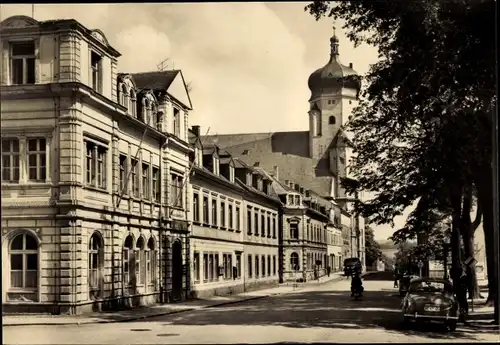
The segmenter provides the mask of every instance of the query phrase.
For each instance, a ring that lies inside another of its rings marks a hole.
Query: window
[[[240,278],[241,276],[241,258],[241,253],[237,253],[236,256],[236,277],[233,278]]]
[[[150,286],[150,290],[156,290],[156,256],[157,258],[156,251],[155,242],[152,237],[148,240],[147,251],[145,252],[146,268],[146,283]]]
[[[257,236],[259,235],[258,226],[259,221],[259,217],[258,210],[255,210],[254,219],[255,224],[254,225],[254,235]]]
[[[101,296],[101,292],[102,283],[103,255],[103,251],[104,249],[101,237],[95,232],[91,237],[89,242],[88,263],[88,275],[89,289],[90,299],[95,299]]]
[[[160,186],[161,177],[159,168],[155,167],[153,167],[152,171],[153,187],[152,191],[153,193],[152,200],[155,202],[159,203],[160,201],[160,196],[161,196],[160,192],[161,184]]]
[[[198,193],[193,193],[193,221],[195,222],[199,222],[200,219],[199,214],[199,197]]]
[[[130,287],[133,283],[135,279],[134,274],[134,270],[135,268],[134,263],[133,240],[132,236],[130,234],[126,239],[124,245],[122,256],[123,266],[123,270],[122,274],[123,278],[123,283],[126,287]]]
[[[261,236],[264,237],[266,236],[266,231],[265,227],[266,227],[265,215],[261,215]]]
[[[271,276],[271,257],[269,254],[267,257],[267,275],[270,276]]]
[[[261,260],[262,269],[261,271],[262,277],[265,277],[266,273],[265,268],[266,262],[265,255],[262,255]]]
[[[219,280],[219,253],[215,253],[214,256],[214,260],[215,264],[214,269],[214,280]]]
[[[149,165],[144,163],[142,165],[142,198],[147,199],[151,198],[150,197],[149,190],[149,183],[150,179],[149,174]]]
[[[221,227],[224,228],[226,227],[225,210],[225,202],[221,202],[220,207],[220,215],[221,215],[220,219]]]
[[[299,239],[299,234],[298,223],[290,223],[290,238],[293,239]]]
[[[142,237],[139,237],[136,244],[135,253],[135,273],[138,279],[139,286],[140,285],[144,285],[146,276],[144,266],[145,266],[144,253],[144,241]]]
[[[43,138],[32,138],[27,140],[28,145],[27,149],[28,163],[28,181],[45,181],[46,175],[46,140]]]
[[[204,273],[204,281],[208,281],[209,279],[209,257],[207,253],[204,253],[203,257]]]
[[[102,81],[101,79],[102,67],[101,61],[102,63],[102,57],[98,54],[92,50],[91,55],[91,86],[95,91],[100,92],[102,91]]]
[[[19,182],[19,139],[2,139],[2,182],[6,182],[15,183]]]
[[[300,197],[299,195],[295,195],[295,205],[300,206]]]
[[[17,85],[22,84],[34,84],[36,79],[35,76],[35,45],[33,41],[28,42],[15,42],[11,43],[11,77],[12,83]]]
[[[217,212],[218,214],[217,205],[217,201],[216,199],[212,199],[212,224],[213,226],[217,226]]]
[[[106,188],[106,175],[107,171],[106,166],[106,158],[107,148],[90,141],[85,141],[86,153],[86,163],[85,167],[86,171],[86,185],[94,187],[104,189]]]
[[[125,191],[124,189],[126,185],[127,177],[127,159],[126,155],[120,154],[119,160],[120,170],[120,174],[119,178],[120,184],[120,193],[128,194],[127,193],[126,189]]]
[[[242,230],[240,228],[240,209],[241,208],[237,207],[235,209],[235,225],[236,225],[235,227],[237,231],[238,231]]]
[[[276,218],[277,217],[273,216],[272,223],[272,228],[273,238],[276,238]]]
[[[213,168],[212,172],[216,175],[219,175],[220,173],[219,169],[220,167],[220,162],[218,157],[214,156],[213,159],[213,163],[212,161]]]
[[[209,224],[209,203],[208,196],[204,196],[203,199],[203,223],[205,224]]]
[[[299,262],[299,258],[298,254],[294,252],[294,253],[291,254],[290,259],[290,266],[291,270],[299,270],[300,268]]]
[[[270,215],[267,215],[267,237],[270,238],[271,236],[271,222]]]
[[[25,300],[26,297],[33,301],[39,300],[36,293],[38,286],[38,244],[36,239],[28,233],[22,233],[14,237],[9,247],[10,267],[10,292],[8,295],[9,300]]]
[[[175,207],[182,208],[183,206],[183,199],[182,201],[183,195],[183,177],[180,175],[173,173],[172,175],[171,173],[170,194],[170,205],[171,205]]]
[[[259,258],[257,254],[255,257],[255,278],[258,278],[259,276]]]
[[[200,256],[199,252],[194,252],[193,265],[194,276],[194,280],[195,282],[199,282],[200,280]]]
[[[174,134],[176,137],[180,137],[180,120],[181,122],[180,115],[180,110],[174,107],[173,124]]]
[[[233,229],[233,205],[229,204],[228,207],[228,223],[229,221],[228,227],[231,229]]]
[[[336,123],[336,121],[335,116],[330,116],[329,119],[329,124],[332,125]]]
[[[251,278],[252,278],[252,255],[249,254],[248,257],[247,268],[248,266],[248,277]]]
[[[122,105],[129,110],[129,96],[126,84],[121,84],[120,93],[120,98],[119,100],[121,105]]]
[[[249,208],[249,210],[247,210],[247,233],[248,235],[252,235],[252,212]]]
[[[229,167],[229,178],[230,182],[233,182],[234,184],[235,178],[234,168],[231,164]]]
[[[143,121],[144,123],[149,125],[150,123],[150,101],[146,98],[144,98],[142,104],[143,104],[142,111],[143,114],[142,115]]]
[[[276,257],[274,254],[273,259],[273,276],[277,275],[276,274]]]
[[[135,197],[139,197],[139,177],[137,169],[138,169],[138,161],[132,158],[131,163],[132,167],[131,168],[131,173],[132,191],[132,195]]]
[[[289,205],[293,205],[293,195],[288,195],[287,198],[287,202]]]
[[[130,101],[129,109],[128,109],[130,114],[134,117],[136,117],[137,106],[136,99],[136,95],[133,89],[130,90],[130,94],[129,103]]]
[[[226,279],[231,279],[232,277],[232,254],[223,254],[223,278]]]

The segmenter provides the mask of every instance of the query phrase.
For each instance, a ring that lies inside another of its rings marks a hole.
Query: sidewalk
[[[291,286],[280,286],[275,288],[246,292],[238,295],[220,296],[215,296],[208,299],[189,300],[181,303],[157,305],[128,310],[85,314],[86,315],[42,315],[38,314],[28,315],[2,315],[2,326],[50,325],[76,325],[106,323],[134,321],[154,317],[207,308],[220,306],[283,294],[297,292],[302,286],[295,288]]]
[[[309,280],[304,283],[305,282],[299,282],[295,283],[291,281],[286,282],[282,284],[279,285],[282,286],[291,286],[295,285],[300,287],[305,286],[309,286],[331,282],[338,281],[343,279],[343,272],[333,272],[335,273],[331,273],[329,277],[327,275],[323,276],[318,279],[314,280]]]

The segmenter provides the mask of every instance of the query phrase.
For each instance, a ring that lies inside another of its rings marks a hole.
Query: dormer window
[[[102,92],[102,58],[100,55],[93,51],[91,51],[91,75],[92,73],[91,79],[92,85],[91,85],[94,90],[98,92]]]
[[[301,202],[300,201],[300,197],[299,195],[295,195],[294,198],[294,202],[295,200],[294,204],[298,206],[300,206]]]
[[[288,195],[287,198],[287,204],[289,205],[293,205],[293,200],[294,202],[293,195]]]
[[[35,45],[33,41],[29,41],[27,42],[15,42],[11,43],[11,47],[12,73],[11,78],[12,84],[20,85],[21,84],[35,84]]]
[[[219,175],[219,158],[215,156],[213,156],[213,171],[212,171],[215,175]]]
[[[198,148],[197,148],[195,153],[196,153],[197,156],[196,160],[196,164],[200,166],[203,164],[203,153],[202,149]]]
[[[146,97],[143,102],[143,107],[142,112],[143,120],[145,124],[150,124],[150,110],[151,105],[150,100],[149,101]]]
[[[129,106],[129,102],[128,98],[129,98],[127,87],[125,84],[121,84],[120,95],[120,104],[127,108],[128,110]]]
[[[259,178],[258,181],[258,183],[257,187],[259,191],[263,191],[263,182],[261,178]]]
[[[246,174],[247,181],[246,181],[248,186],[252,186],[252,175],[251,173],[247,173],[247,176]]]
[[[231,164],[229,167],[229,178],[230,182],[234,183],[235,179],[235,170],[233,166]]]
[[[129,97],[129,103],[128,110],[130,114],[134,117],[136,117],[136,109],[137,105],[136,100],[136,94],[134,90],[130,90]]]

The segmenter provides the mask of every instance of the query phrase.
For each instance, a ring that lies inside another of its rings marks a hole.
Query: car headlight
[[[413,313],[415,309],[416,304],[414,300],[412,299],[408,299],[406,303],[407,305],[407,313]]]

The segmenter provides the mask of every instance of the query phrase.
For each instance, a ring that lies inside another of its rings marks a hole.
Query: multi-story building
[[[289,180],[315,193],[328,200],[334,200],[333,207],[342,209],[349,214],[345,223],[343,216],[342,224],[353,229],[353,237],[348,237],[345,251],[349,251],[349,256],[359,257],[364,265],[364,223],[361,217],[352,217],[353,204],[360,195],[347,195],[340,182],[342,178],[349,176],[347,168],[351,155],[349,135],[343,128],[356,105],[361,85],[360,78],[354,70],[352,64],[345,66],[339,62],[339,42],[335,32],[330,40],[331,51],[329,62],[309,75],[308,84],[311,94],[309,101],[309,128],[305,131],[262,133],[243,133],[207,136],[201,139],[208,142],[217,140],[218,146],[236,156],[250,166],[258,162],[260,166],[268,171],[273,171],[275,167],[279,168],[280,181]]]
[[[56,313],[75,313],[124,305],[132,306],[172,300],[187,295],[190,284],[185,268],[189,263],[187,234],[185,181],[190,150],[187,140],[187,121],[191,103],[180,71],[118,75],[117,68],[120,53],[110,46],[103,32],[86,28],[75,20],[55,20],[40,22],[26,16],[13,16],[0,23],[2,160],[2,303],[4,311],[42,311]]]
[[[283,203],[282,220],[282,236],[280,244],[282,248],[280,262],[283,268],[281,281],[300,280],[305,281],[317,278],[326,274],[326,270],[329,264],[327,253],[327,227],[334,224],[330,221],[329,213],[332,206],[331,202],[297,184],[285,179],[284,183],[279,180],[279,173],[276,169],[273,173],[267,173],[264,169],[259,170],[272,180],[272,187]]]
[[[192,172],[190,182],[191,207],[190,214],[193,225],[191,235],[192,291],[194,296],[199,297],[243,292],[251,289],[278,284],[278,213],[281,203],[270,187],[271,182],[264,176],[221,150],[215,145],[202,144],[199,138],[200,126],[194,126],[190,133],[190,141],[195,151],[192,157]]]

